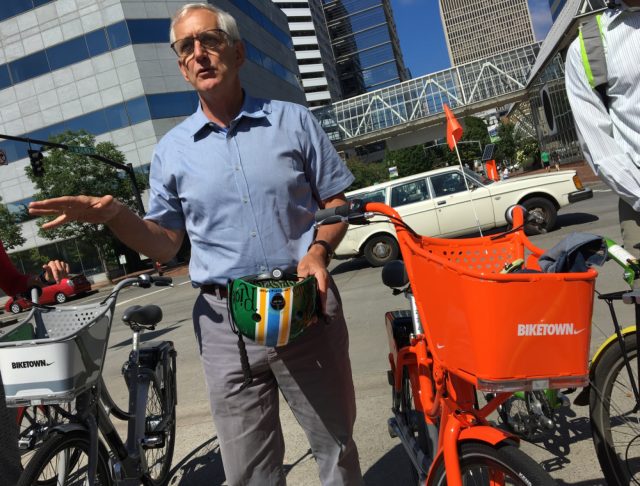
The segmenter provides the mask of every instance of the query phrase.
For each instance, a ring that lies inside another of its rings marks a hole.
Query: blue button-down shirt
[[[305,255],[314,235],[313,218],[319,202],[342,192],[352,183],[354,178],[338,155],[324,132],[308,109],[292,103],[255,99],[246,94],[242,109],[227,129],[221,128],[206,118],[201,108],[165,135],[156,148],[151,165],[149,210],[146,217],[169,229],[185,229],[191,241],[190,275],[194,286],[213,283],[225,284],[228,279],[293,266]]]

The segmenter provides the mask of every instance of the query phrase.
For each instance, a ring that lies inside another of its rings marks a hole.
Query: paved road
[[[385,311],[406,307],[403,297],[394,297],[380,282],[380,269],[371,268],[359,260],[333,263],[332,272],[342,293],[351,342],[350,349],[358,408],[355,436],[360,452],[362,469],[368,486],[402,486],[409,484],[408,461],[398,440],[389,438],[386,424],[390,411],[390,389],[387,383],[387,346],[383,318]],[[186,277],[177,277],[173,289],[155,289],[148,291],[129,289],[122,293],[117,316],[130,304],[160,303],[166,316],[160,328],[146,337],[173,340],[178,350],[178,431],[172,485],[224,485],[224,478],[215,431],[210,416],[203,378],[191,324],[191,307],[196,294]],[[542,464],[561,485],[589,486],[604,484],[592,446],[586,410],[575,407],[561,416],[561,426],[544,440],[536,443],[523,443],[522,448]],[[553,232],[532,239],[539,247],[548,248],[572,231],[583,231],[606,235],[619,239],[616,199],[608,190],[597,191],[593,200],[580,202],[561,211],[558,221],[560,228]],[[308,449],[306,438],[285,404],[282,401],[282,421],[287,447],[285,461],[288,473],[288,483],[295,486],[318,486],[317,469]],[[130,337],[126,328],[114,321],[105,371],[106,380],[120,405],[126,402],[119,370],[128,352]],[[596,303],[592,341],[592,351],[611,333],[605,308]],[[611,264],[601,272],[597,288],[609,290],[619,289],[621,284],[620,269]],[[99,298],[93,296],[82,300],[86,301]],[[544,305],[533,301],[531,305]]]

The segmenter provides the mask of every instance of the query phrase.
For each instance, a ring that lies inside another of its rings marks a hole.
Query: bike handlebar
[[[110,298],[117,295],[123,288],[130,286],[138,286],[144,288],[149,288],[153,285],[158,286],[173,286],[171,277],[158,276],[154,276],[147,274],[138,275],[140,276],[127,278],[118,283],[103,302],[105,302]]]

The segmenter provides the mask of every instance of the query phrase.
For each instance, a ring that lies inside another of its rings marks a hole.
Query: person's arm
[[[81,196],[67,196],[40,201],[35,201],[29,204],[29,213],[36,216],[56,216],[53,220],[43,225],[43,229],[50,229],[69,222],[76,221],[99,224],[106,224],[113,232],[117,238],[129,247],[156,260],[164,262],[174,257],[180,248],[184,235],[184,230],[172,230],[163,227],[151,220],[144,220],[119,201],[108,195],[103,197]]]
[[[20,292],[24,291],[27,288],[29,277],[20,273],[11,261],[5,251],[3,245],[0,245],[0,287],[8,296],[13,296]]]
[[[316,277],[320,294],[321,305],[323,310],[325,309],[327,295],[327,291],[329,284],[329,275],[327,267],[329,256],[328,252],[324,245],[320,244],[312,244],[309,248],[307,253],[300,261],[297,268],[298,276],[303,277],[312,275]],[[344,223],[320,226],[317,230],[314,241],[322,241],[326,242],[333,252],[340,242],[346,233],[348,226]],[[347,204],[347,200],[343,192],[322,201],[322,208],[328,208],[335,207]]]
[[[635,155],[624,152],[613,137],[613,123],[610,115],[599,96],[590,86],[587,79],[581,57],[579,43],[575,42],[570,46],[567,56],[565,75],[567,94],[575,121],[583,153],[595,172],[621,197],[631,204],[636,211],[640,211],[640,171],[634,159]]]

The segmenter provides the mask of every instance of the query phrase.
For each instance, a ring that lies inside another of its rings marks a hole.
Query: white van
[[[574,170],[555,172],[517,177],[495,182],[466,168],[464,178],[459,167],[446,167],[382,183],[346,193],[348,199],[360,199],[366,202],[382,202],[396,209],[405,221],[419,234],[437,237],[452,237],[477,232],[479,227],[485,230],[506,225],[505,210],[513,204],[521,204],[538,217],[536,222],[528,224],[526,228],[528,234],[542,233],[552,229],[555,224],[558,209],[570,203],[593,197],[592,189],[584,188]],[[380,216],[367,225],[361,226],[351,225],[335,253],[336,258],[347,258],[363,255],[372,266],[380,266],[399,257],[399,250],[394,227]]]

